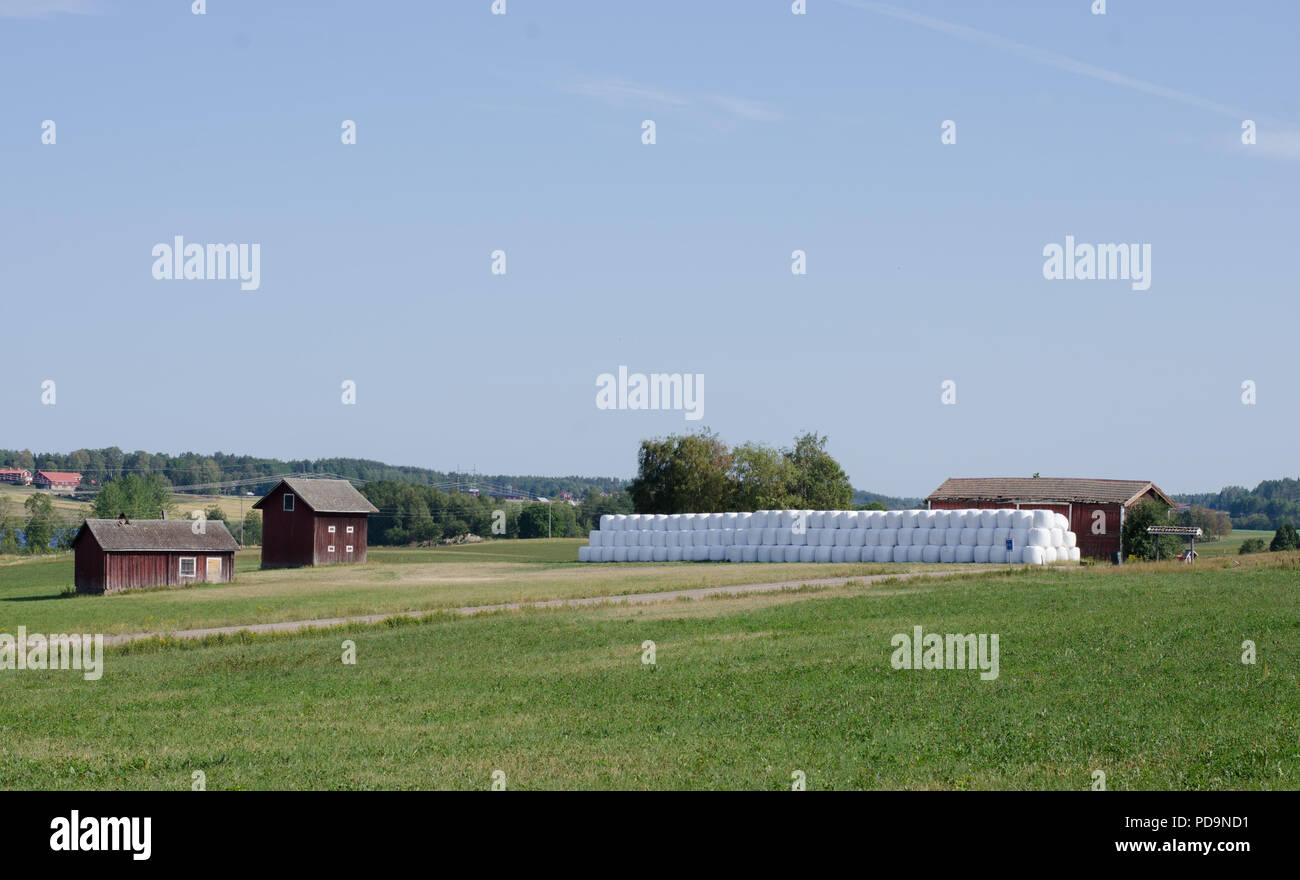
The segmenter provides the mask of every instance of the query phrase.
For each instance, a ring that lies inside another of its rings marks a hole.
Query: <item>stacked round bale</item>
[[[602,515],[599,529],[590,532],[589,546],[579,548],[579,562],[729,561],[734,562],[865,562],[1012,563],[1045,564],[1079,560],[1080,554],[1066,516],[1047,510],[972,509],[964,510],[846,511],[763,510],[744,513]]]

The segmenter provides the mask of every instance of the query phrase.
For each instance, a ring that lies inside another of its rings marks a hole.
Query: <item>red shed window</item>
[[[283,511],[294,511],[294,496],[290,493],[286,493],[283,497]]]

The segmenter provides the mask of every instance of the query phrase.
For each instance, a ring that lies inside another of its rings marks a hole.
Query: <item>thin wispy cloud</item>
[[[1163,86],[1071,58],[1061,54],[1020,43],[981,30],[872,0],[835,0],[842,5],[872,12],[908,22],[972,42],[984,44],[1030,61],[1202,109],[1241,119],[1253,118],[1249,112],[1185,92]]]
[[[679,109],[706,107],[717,108],[732,116],[750,121],[769,122],[781,118],[776,111],[761,101],[732,96],[704,93],[688,96],[620,79],[586,79],[569,83],[562,87],[564,91],[593,98],[620,109],[631,107],[667,107]]]
[[[84,15],[99,14],[103,11],[102,5],[96,0],[0,0],[0,18],[40,18],[63,13]]]

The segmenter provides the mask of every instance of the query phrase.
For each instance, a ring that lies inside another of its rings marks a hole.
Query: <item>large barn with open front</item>
[[[1069,528],[1076,534],[1081,556],[1111,560],[1116,553],[1122,553],[1121,536],[1126,512],[1135,505],[1150,500],[1167,507],[1173,507],[1173,501],[1151,481],[1129,480],[1031,477],[1027,478],[950,478],[927,497],[930,509],[1021,508],[1050,509],[1069,518]]]
[[[262,511],[263,521],[261,568],[276,568],[366,562],[368,515],[379,511],[346,480],[332,479],[285,478],[252,506]]]

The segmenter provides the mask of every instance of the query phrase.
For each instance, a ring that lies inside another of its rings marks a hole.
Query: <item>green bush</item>
[[[1268,547],[1262,538],[1252,538],[1244,541],[1239,548],[1239,555],[1243,555],[1267,552]]]
[[[1292,525],[1288,522],[1281,525],[1277,530],[1269,546],[1269,550],[1275,552],[1287,551],[1300,549],[1300,536]]]

